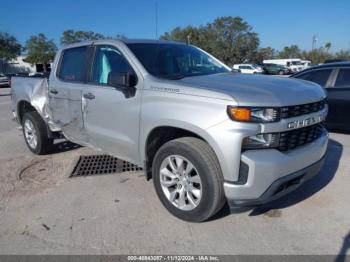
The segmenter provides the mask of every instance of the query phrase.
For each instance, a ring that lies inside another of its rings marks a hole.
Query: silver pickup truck
[[[197,222],[206,220],[220,210],[226,201],[231,208],[256,206],[277,198],[290,192],[315,175],[320,170],[327,147],[328,135],[322,125],[327,113],[326,94],[319,85],[301,80],[256,75],[250,76],[232,72],[230,68],[211,55],[196,47],[177,42],[142,40],[103,40],[63,46],[57,53],[49,79],[14,77],[12,83],[13,113],[23,127],[24,137],[29,149],[36,154],[48,153],[57,134],[63,134],[66,139],[81,145],[91,147],[143,167],[147,179],[153,178],[155,189],[163,205],[174,215],[184,220]]]

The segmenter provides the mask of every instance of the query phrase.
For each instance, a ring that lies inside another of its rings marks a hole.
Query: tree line
[[[285,58],[300,58],[305,60],[309,60],[314,64],[318,64],[323,62],[327,59],[346,59],[350,60],[350,50],[342,50],[334,53],[330,51],[332,46],[331,42],[326,43],[324,46],[307,51],[301,49],[296,45],[287,46],[279,51],[271,47],[261,47],[259,36],[248,23],[240,17],[220,17],[209,23],[196,27],[192,26],[182,27],[176,27],[171,31],[163,34],[159,39],[180,41],[195,45],[212,54],[219,59],[230,66],[234,64],[247,62],[261,64],[264,59]],[[26,61],[32,64],[40,63],[47,64],[53,60],[58,47],[52,39],[48,39],[43,33],[30,37],[23,46],[19,43],[15,37],[7,33],[0,32],[0,59],[10,60],[16,57],[22,53],[26,53]],[[125,35],[117,35],[113,37],[107,36],[100,33],[89,31],[81,31],[67,30],[62,33],[59,44],[63,45],[88,40],[127,38]]]
[[[26,55],[25,61],[32,64],[47,64],[52,62],[58,49],[53,39],[49,39],[42,33],[30,37],[26,42],[24,46],[21,45],[14,36],[4,32],[0,32],[0,59],[7,61],[15,58],[21,54],[21,53],[25,53]],[[90,31],[83,31],[65,30],[60,39],[60,44],[63,45],[80,42],[88,40],[111,39],[121,39],[126,37],[123,35],[116,35],[115,37],[105,36],[102,34]],[[44,65],[44,71],[47,69]]]
[[[296,45],[287,46],[279,51],[271,47],[261,47],[259,37],[257,33],[252,31],[252,27],[240,17],[229,17],[219,17],[212,22],[197,27],[189,26],[183,28],[177,27],[170,32],[165,33],[161,38],[167,40],[172,40],[185,42],[193,44],[212,54],[219,59],[229,65],[247,62],[261,64],[264,59],[293,58],[299,58],[305,60],[309,60],[314,64],[322,63],[327,59],[345,59],[350,60],[350,50],[342,50],[335,53],[329,52],[332,46],[331,42],[326,43],[323,47],[316,48],[310,51],[302,50]]]

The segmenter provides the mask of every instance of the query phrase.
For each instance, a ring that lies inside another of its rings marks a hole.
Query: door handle
[[[52,89],[51,88],[50,93],[54,94],[58,94],[58,91],[56,89]]]
[[[95,99],[95,96],[91,93],[86,93],[82,95],[84,96],[83,97],[90,100]]]

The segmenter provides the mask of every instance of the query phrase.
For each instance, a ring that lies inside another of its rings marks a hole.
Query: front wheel
[[[225,202],[223,187],[223,179],[220,167],[218,161],[214,152],[211,148],[205,141],[191,137],[184,137],[165,143],[158,151],[154,159],[152,168],[154,185],[158,196],[163,204],[170,213],[183,220],[194,222],[200,222],[208,219],[220,210]]]
[[[48,133],[46,124],[41,117],[36,111],[26,112],[23,117],[22,122],[23,136],[24,134],[25,141],[28,147],[32,153],[39,155],[47,154],[51,150],[53,143],[53,139],[48,137]]]

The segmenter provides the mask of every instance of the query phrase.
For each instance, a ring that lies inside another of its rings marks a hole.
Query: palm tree
[[[325,45],[325,47],[328,54],[330,48],[331,48],[332,45],[331,42],[327,42]]]

